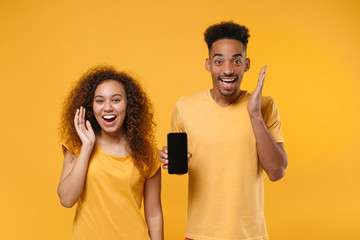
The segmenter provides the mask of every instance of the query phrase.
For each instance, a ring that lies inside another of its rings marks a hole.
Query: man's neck
[[[233,95],[229,96],[225,96],[220,93],[221,92],[217,92],[213,89],[210,89],[210,94],[214,101],[221,107],[226,107],[230,105],[234,102],[241,96],[242,90],[236,91]]]

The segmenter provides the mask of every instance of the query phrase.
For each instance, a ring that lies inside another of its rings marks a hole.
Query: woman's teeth
[[[117,117],[113,115],[109,115],[107,116],[103,116],[103,119],[106,121],[111,121],[115,119]]]

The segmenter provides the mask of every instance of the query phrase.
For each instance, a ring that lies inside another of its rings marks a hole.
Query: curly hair
[[[86,114],[85,119],[89,120],[96,136],[101,133],[101,129],[93,113],[93,102],[95,90],[99,84],[107,80],[113,80],[117,81],[123,85],[126,93],[127,101],[127,109],[124,124],[124,130],[125,136],[131,150],[131,154],[135,161],[135,164],[144,177],[148,177],[153,170],[156,163],[156,152],[154,132],[155,123],[153,121],[153,108],[148,98],[138,82],[125,72],[118,72],[115,68],[108,66],[97,66],[87,71],[79,80],[63,103],[63,109],[60,127],[60,138],[63,145],[73,153],[79,154],[82,144],[74,125],[74,118],[76,110],[81,106],[86,109]]]
[[[204,34],[205,41],[207,44],[209,52],[214,42],[221,39],[234,39],[240,41],[243,45],[245,50],[246,50],[248,41],[249,36],[250,37],[248,28],[244,26],[242,26],[231,21],[227,21],[229,22],[221,22],[221,23],[210,26],[207,28]]]

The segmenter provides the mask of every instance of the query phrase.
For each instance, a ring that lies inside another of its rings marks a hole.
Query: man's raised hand
[[[260,71],[257,85],[254,91],[252,92],[251,97],[248,103],[247,107],[250,117],[261,116],[261,106],[262,92],[264,84],[266,73],[267,66],[265,65]]]

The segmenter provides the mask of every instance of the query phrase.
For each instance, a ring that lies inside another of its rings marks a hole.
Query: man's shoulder
[[[267,103],[275,102],[274,101],[274,99],[270,96],[262,96],[262,101],[263,101]]]
[[[269,96],[263,96],[262,98],[261,107],[261,111],[265,121],[268,117],[269,116],[274,114],[278,112],[278,109],[275,101],[274,98],[273,98]]]
[[[270,96],[262,96],[262,106],[271,107],[275,105],[275,100]]]

